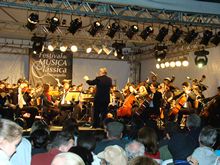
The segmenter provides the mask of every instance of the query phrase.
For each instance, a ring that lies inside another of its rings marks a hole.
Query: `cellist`
[[[183,92],[179,95],[178,99],[177,99],[175,107],[172,108],[171,113],[171,114],[176,115],[178,114],[177,122],[180,124],[182,120],[183,115],[187,115],[195,112],[195,105],[194,103],[196,99],[196,97],[195,93],[191,90],[191,86],[189,82],[183,82],[182,85]]]

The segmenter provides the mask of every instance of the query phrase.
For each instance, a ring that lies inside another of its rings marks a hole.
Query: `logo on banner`
[[[55,85],[56,82],[57,84],[57,80],[70,79],[72,79],[72,55],[67,53],[65,53],[65,54],[58,51],[54,51],[56,52],[46,52],[36,55],[32,54],[31,56],[30,63],[30,81],[31,83],[37,85],[35,84],[41,82],[46,83],[50,83]]]

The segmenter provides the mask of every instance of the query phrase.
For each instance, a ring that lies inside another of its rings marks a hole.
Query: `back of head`
[[[136,157],[140,156],[144,156],[145,150],[145,148],[143,144],[138,142],[134,140],[134,141],[131,142],[126,145],[125,150],[128,157],[128,160],[130,160]]]
[[[65,120],[63,124],[63,131],[66,131],[72,133],[74,135],[78,135],[79,134],[78,125],[77,121],[75,119],[71,118],[66,120]]]
[[[85,148],[89,150],[89,151],[93,151],[95,149],[96,143],[96,139],[93,135],[89,134],[80,134],[78,137],[77,142],[77,146],[80,146]]]
[[[107,124],[107,133],[109,137],[113,137],[120,138],[122,135],[122,133],[124,129],[124,125],[122,123],[115,121],[113,122],[111,122]]]
[[[69,144],[70,140],[73,140],[74,142],[74,138],[71,133],[64,131],[60,132],[58,132],[53,140],[51,144],[51,148],[58,148],[62,146],[63,144],[64,146]]]
[[[17,139],[22,137],[22,129],[19,125],[14,122],[7,119],[0,119],[0,138],[6,139],[7,141],[11,142]]]
[[[188,116],[186,122],[187,129],[188,128],[190,129],[195,128],[199,128],[201,125],[201,120],[200,116],[199,116],[196,114],[192,114]]]
[[[83,160],[85,164],[86,165],[91,165],[93,161],[93,156],[91,152],[87,149],[83,147],[79,146],[74,146],[73,148],[72,146],[68,152],[74,153],[80,156]]]
[[[49,136],[48,132],[44,129],[38,129],[36,130],[30,134],[30,138],[32,141],[34,149],[35,148],[44,148],[46,147],[49,140]]]
[[[85,164],[80,156],[77,155],[73,153],[67,152],[65,153],[61,153],[55,156],[51,164],[52,165],[85,165]]]
[[[107,75],[107,70],[104,66],[103,68],[100,68],[99,70],[101,74],[106,75]]]
[[[146,156],[139,156],[133,159],[129,162],[129,165],[158,165],[158,163],[151,158],[150,158]]]
[[[208,147],[213,147],[216,142],[217,138],[217,130],[209,126],[204,127],[201,131],[199,136],[199,140],[200,144]]]
[[[142,143],[143,145],[144,143],[145,149],[146,151],[151,154],[156,154],[158,151],[158,138],[155,130],[152,128],[146,126],[142,128],[138,131],[138,141]]]
[[[34,121],[33,125],[32,123],[30,134],[36,130],[41,129],[43,129],[47,131],[49,135],[50,133],[49,128],[47,124],[44,120],[37,120],[35,121]]]

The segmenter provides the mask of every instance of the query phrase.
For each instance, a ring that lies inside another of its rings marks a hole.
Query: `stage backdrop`
[[[50,52],[46,51],[40,54],[34,55],[36,54],[32,54],[32,51],[29,51],[30,56],[29,69],[29,78],[30,82],[34,87],[38,83],[49,83],[55,85],[61,83],[63,79],[67,79],[72,80],[72,53],[68,53],[68,52],[63,53],[59,51]]]

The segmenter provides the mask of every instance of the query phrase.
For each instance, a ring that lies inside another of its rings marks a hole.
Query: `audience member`
[[[3,165],[10,165],[9,158],[10,160],[11,156],[15,153],[17,147],[21,140],[22,136],[22,128],[17,124],[16,123],[6,119],[0,119],[0,156],[0,164]]]
[[[199,165],[214,165],[217,158],[217,157],[214,152],[213,148],[212,148],[216,142],[217,138],[217,133],[216,129],[215,129],[211,127],[207,126],[202,129],[199,135],[199,140],[200,146],[194,150],[194,151],[191,156],[191,157],[188,158],[188,161],[192,160],[190,159],[192,158],[196,159],[198,161]]]
[[[149,127],[146,126],[142,128],[138,131],[138,141],[142,143],[143,145],[144,143],[145,149],[145,155],[156,160],[156,161],[160,162],[160,156],[158,142],[158,138],[155,130]]]
[[[80,134],[78,138],[77,145],[78,146],[79,146],[83,147],[87,149],[91,152],[93,156],[93,160],[92,165],[98,165],[102,162],[101,161],[97,156],[97,155],[92,152],[94,151],[96,144],[96,139],[93,135],[89,134]]]
[[[13,155],[10,160],[10,163],[13,165],[30,165],[31,161],[31,147],[32,149],[31,143],[27,139],[23,137],[21,141],[18,146],[17,145],[16,151]]]
[[[47,145],[49,141],[50,137],[48,133],[49,132],[44,129],[38,129],[36,130],[30,134],[30,138],[32,145],[32,155],[39,154],[39,153],[43,153],[47,152]]]
[[[52,165],[85,165],[81,157],[73,153],[67,152],[65,153],[61,153],[55,156],[51,164]]]
[[[63,131],[65,131],[69,132],[74,136],[75,144],[77,144],[77,138],[79,134],[78,124],[76,120],[72,118],[68,118],[70,119],[65,120],[63,124]]]
[[[144,156],[140,156],[133,158],[129,163],[129,165],[158,165],[158,163],[154,160],[151,158]]]
[[[104,149],[104,151],[100,152],[98,155],[99,158],[102,159],[102,165],[108,165],[106,164],[115,165],[119,165],[117,164],[123,165],[127,165],[127,157],[125,152],[120,146],[116,145],[111,145],[113,146],[109,146]]]
[[[92,151],[90,151],[87,149],[83,147],[79,146],[73,146],[75,147],[71,147],[68,152],[74,153],[80,156],[83,160],[85,164],[86,165],[91,165],[93,161],[93,156],[91,152]]]
[[[49,152],[45,153],[37,154],[32,157],[32,159],[31,164],[34,165],[44,164],[45,165],[50,165],[54,157],[58,154],[62,152],[67,152],[74,144],[74,140],[73,135],[67,132],[59,132],[55,137],[52,142],[49,148]]]
[[[174,164],[181,162],[184,162],[188,164],[187,160],[186,160],[188,156],[192,154],[195,148],[196,148],[199,146],[198,139],[200,129],[201,121],[200,117],[196,114],[191,114],[187,117],[186,122],[186,128],[185,132],[177,133],[171,137],[168,143],[168,148],[173,158],[174,162]]]
[[[115,122],[111,122],[107,124],[106,135],[107,133],[107,139],[105,139],[102,141],[97,143],[96,147],[94,151],[95,154],[97,154],[102,151],[108,146],[113,145],[118,145],[124,149],[127,142],[126,140],[122,139],[122,135],[124,134],[122,134],[124,127],[125,126],[121,123],[116,121]]]
[[[141,143],[140,143],[135,140],[131,141],[130,143],[126,144],[125,150],[128,158],[128,160],[130,160],[136,157],[140,156],[144,156],[145,150],[145,146]]]

